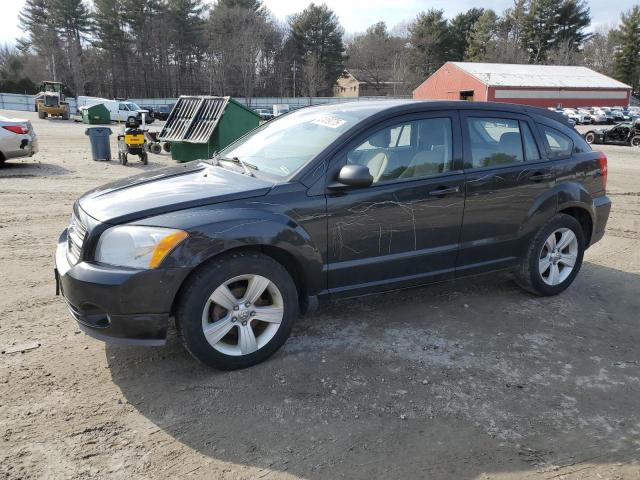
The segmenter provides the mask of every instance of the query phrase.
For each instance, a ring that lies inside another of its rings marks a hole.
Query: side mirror
[[[369,187],[373,182],[373,178],[367,166],[353,164],[349,164],[342,167],[339,172],[336,181],[328,186],[331,189],[341,189],[350,187],[359,188]]]

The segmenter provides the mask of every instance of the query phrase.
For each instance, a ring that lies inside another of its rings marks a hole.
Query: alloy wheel
[[[576,235],[571,229],[565,228],[560,228],[551,233],[545,242],[541,250],[539,258],[539,272],[542,278],[545,283],[552,286],[559,285],[567,279],[573,270],[576,261],[578,256],[578,241]]]
[[[284,308],[282,296],[277,286],[267,278],[259,275],[248,274],[231,278],[215,289],[207,301],[202,313],[202,327],[205,337],[210,345],[221,353],[233,356],[239,356],[252,354],[267,344],[277,333],[283,320]]]

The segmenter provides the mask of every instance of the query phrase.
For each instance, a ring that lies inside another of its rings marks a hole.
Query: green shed
[[[158,138],[162,141],[170,142],[172,159],[182,162],[212,158],[213,154],[219,151],[243,135],[259,125],[260,117],[256,112],[229,97],[199,96],[181,96],[173,108]]]
[[[88,124],[97,124],[102,125],[111,123],[110,112],[104,104],[98,104],[82,108],[81,110],[83,123]]]

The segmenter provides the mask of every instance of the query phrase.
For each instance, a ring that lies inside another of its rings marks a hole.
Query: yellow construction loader
[[[40,87],[40,91],[35,97],[35,108],[38,113],[38,117],[43,119],[49,116],[53,116],[60,117],[65,120],[69,119],[70,110],[69,105],[65,100],[63,91],[64,86],[61,82],[47,81],[43,81]]]

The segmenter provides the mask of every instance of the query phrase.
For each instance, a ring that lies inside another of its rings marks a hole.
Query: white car
[[[591,114],[592,122],[595,123],[603,124],[608,123],[608,119],[607,115],[605,111],[600,109],[595,109],[590,112],[592,113]]]
[[[591,118],[588,112],[582,110],[578,110],[570,108],[565,108],[563,111],[566,116],[575,120],[577,124],[591,123]]]
[[[38,152],[38,140],[30,121],[23,119],[9,119],[0,115],[0,164],[9,159],[21,157],[29,157]]]

